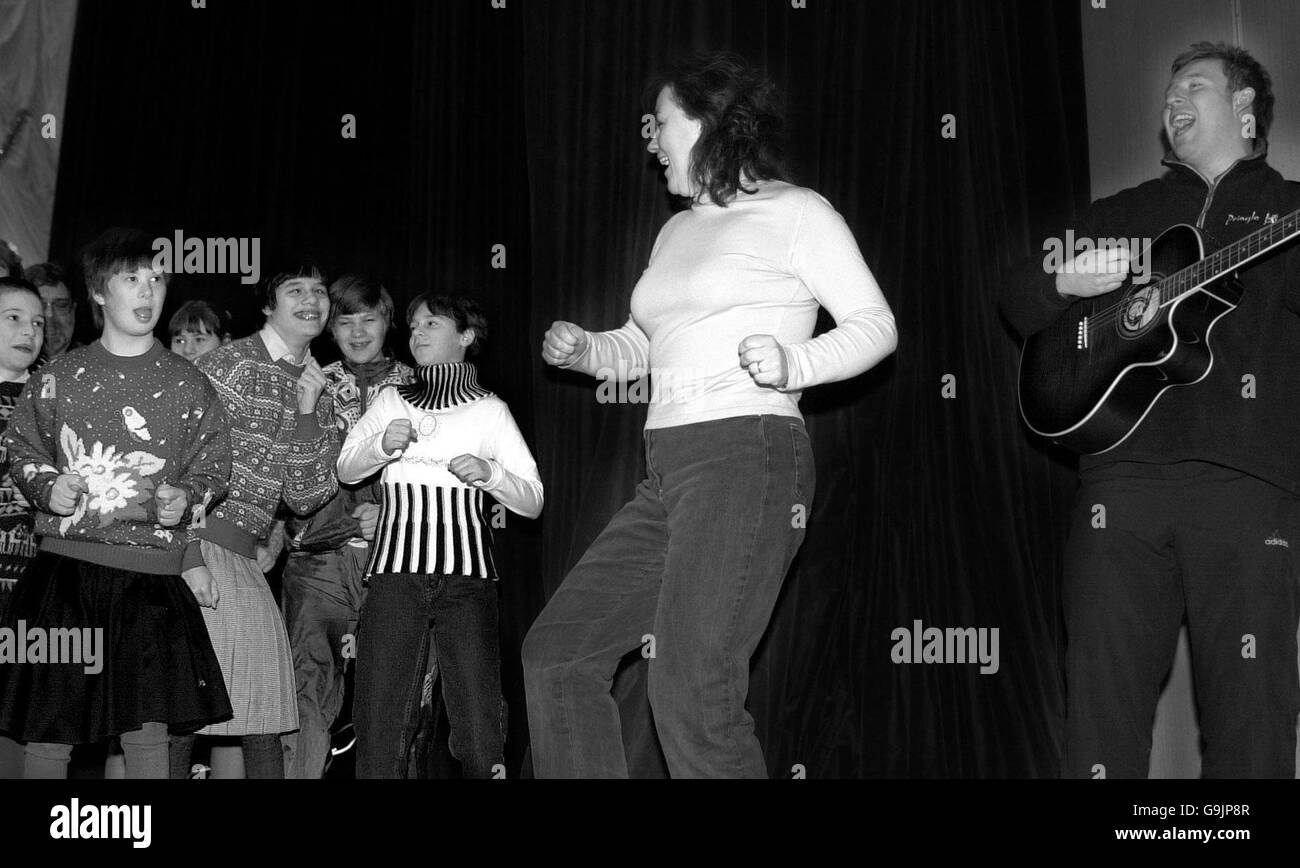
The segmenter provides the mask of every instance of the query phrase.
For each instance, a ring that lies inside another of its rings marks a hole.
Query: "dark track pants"
[[[1300,498],[1253,477],[1220,466],[1198,462],[1155,465],[1124,462],[1089,471],[1082,476],[1066,553],[1065,610],[1068,629],[1066,777],[1147,777],[1149,767],[1153,718],[1162,682],[1169,670],[1184,616],[1188,625],[1203,751],[1204,777],[1294,777],[1297,713],[1300,708],[1300,674],[1297,670],[1298,560],[1300,553]]]

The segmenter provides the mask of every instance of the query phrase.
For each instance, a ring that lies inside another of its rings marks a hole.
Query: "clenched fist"
[[[154,495],[156,508],[157,523],[165,527],[178,525],[188,506],[188,492],[183,489],[164,483],[157,488]]]
[[[471,485],[480,486],[488,481],[491,476],[491,465],[486,461],[476,456],[469,454],[463,454],[452,459],[448,464],[448,470],[461,481]]]
[[[563,321],[556,321],[545,334],[542,344],[542,357],[549,365],[564,365],[580,355],[587,349],[588,340],[586,332],[578,325]]]
[[[400,450],[404,450],[409,444],[415,442],[418,438],[410,419],[400,418],[390,422],[385,431],[381,444],[383,453],[390,455]]]
[[[738,345],[739,365],[748,371],[755,384],[783,389],[788,380],[788,363],[783,349],[779,342],[771,335],[749,335]]]
[[[50,492],[49,510],[56,515],[65,516],[72,515],[75,511],[79,500],[88,490],[88,486],[84,479],[77,474],[65,473],[56,478]]]
[[[370,542],[374,536],[380,511],[380,507],[376,504],[359,504],[351,513],[352,517],[358,521],[361,537]]]

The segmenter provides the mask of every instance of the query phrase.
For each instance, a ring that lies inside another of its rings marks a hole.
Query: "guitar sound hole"
[[[1122,302],[1118,320],[1121,333],[1126,336],[1136,336],[1146,331],[1158,319],[1160,311],[1160,293],[1155,286],[1150,285],[1134,292]]]

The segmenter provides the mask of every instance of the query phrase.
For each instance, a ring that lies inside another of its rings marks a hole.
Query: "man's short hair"
[[[408,305],[406,317],[408,324],[412,321],[420,306],[425,304],[432,316],[445,316],[454,322],[458,333],[462,333],[469,328],[474,328],[475,339],[467,348],[467,354],[474,355],[478,353],[487,336],[488,321],[476,301],[468,298],[440,295],[431,291],[418,294]]]
[[[1255,90],[1251,111],[1255,118],[1255,126],[1258,138],[1266,138],[1271,125],[1274,101],[1271,78],[1262,65],[1247,50],[1221,42],[1202,41],[1194,44],[1174,60],[1171,71],[1173,75],[1186,66],[1202,59],[1217,59],[1221,61],[1230,92],[1235,92],[1248,88]]]
[[[153,237],[139,229],[115,227],[104,231],[84,249],[82,254],[83,272],[94,324],[97,329],[103,329],[102,305],[93,298],[96,293],[106,297],[109,279],[124,271],[133,271],[146,267],[152,269],[156,253],[153,247]]]
[[[66,270],[56,262],[46,262],[33,265],[26,269],[25,278],[38,288],[45,286],[67,285]]]

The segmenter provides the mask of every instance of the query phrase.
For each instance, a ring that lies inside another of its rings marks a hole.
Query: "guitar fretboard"
[[[1217,251],[1169,276],[1163,283],[1172,293],[1161,293],[1167,298],[1177,298],[1220,277],[1292,238],[1300,234],[1300,210],[1297,210]]]

